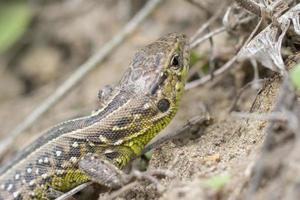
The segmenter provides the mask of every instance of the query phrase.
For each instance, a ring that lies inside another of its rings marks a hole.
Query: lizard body
[[[188,47],[184,35],[172,33],[165,36],[139,50],[135,55],[130,66],[119,83],[106,97],[102,107],[92,115],[64,122],[50,129],[29,146],[10,163],[3,167],[0,173],[0,200],[54,199],[53,191],[64,193],[83,183],[90,181],[90,176],[78,166],[80,161],[87,153],[93,153],[102,156],[118,168],[123,169],[130,161],[141,153],[147,143],[161,131],[171,120],[175,116],[184,87],[188,70]]]

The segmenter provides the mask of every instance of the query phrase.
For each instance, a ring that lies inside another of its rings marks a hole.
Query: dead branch
[[[192,37],[191,35],[190,42],[191,43],[201,35],[211,24],[219,18],[224,9],[225,5],[226,4],[222,5],[214,15],[212,15],[212,17],[206,21],[206,24],[205,22],[202,26],[201,25]]]
[[[111,193],[109,197],[105,198],[105,200],[112,200],[131,190],[133,188],[139,185],[140,183],[138,181],[134,181],[134,182],[128,184],[122,187],[118,190],[113,192],[114,193]]]
[[[262,113],[256,113],[238,112],[233,112],[230,114],[234,117],[242,119],[249,119],[261,121],[263,120],[266,121],[282,122],[286,123],[290,119],[287,115],[286,113],[280,112]]]
[[[258,16],[261,16],[261,7],[255,2],[251,0],[235,0],[238,5],[250,12]]]
[[[88,186],[92,184],[92,182],[88,182],[83,184],[82,184],[78,186],[66,193],[55,199],[56,200],[64,200],[68,199],[78,192],[82,190]]]
[[[211,80],[212,76],[211,74],[209,74],[200,79],[192,81],[186,84],[185,89],[185,90],[189,90],[199,86],[203,85],[209,81]],[[228,61],[221,67],[215,71],[213,73],[214,78],[215,77],[220,75],[224,73],[229,70],[232,66],[237,60],[237,55],[236,55],[233,57]]]
[[[226,28],[225,27],[221,27],[211,32],[196,40],[190,44],[190,48],[192,49],[197,47],[202,43],[212,37],[226,31]]]
[[[212,14],[212,12],[201,3],[194,0],[184,0],[186,1],[192,5],[194,5],[196,7],[200,10],[205,12],[207,16],[211,16]]]
[[[265,174],[268,170],[267,165],[268,167],[267,160],[268,156],[272,151],[276,147],[280,141],[292,134],[291,132],[295,131],[293,127],[289,127],[289,123],[283,123],[283,126],[286,126],[287,128],[278,129],[279,124],[277,120],[271,120],[267,128],[265,129],[266,135],[263,146],[262,151],[260,158],[256,162],[253,168],[253,176],[250,180],[247,193],[246,194],[246,199],[252,199],[252,198],[260,186],[263,178],[264,178]],[[276,103],[273,110],[274,113],[283,112],[290,113],[286,111],[293,112],[296,104],[296,95],[294,89],[289,79],[290,78],[286,78],[283,83]],[[284,117],[286,122],[290,120],[290,117],[285,115],[280,117],[281,121]],[[277,163],[279,168],[281,158],[277,158],[278,162]],[[296,120],[298,125],[299,119]],[[267,118],[273,118],[268,116]],[[297,132],[292,133],[296,134]]]
[[[264,83],[267,81],[264,79],[254,79],[253,81],[249,82],[242,87],[239,91],[232,103],[230,107],[229,112],[232,112],[236,107],[237,103],[241,96],[247,88],[248,88],[253,85]]]
[[[207,75],[204,77],[198,80],[193,81],[188,83],[185,88],[187,90],[197,87],[204,84],[212,79],[212,77],[221,75],[231,68],[233,64],[237,61],[238,57],[238,53],[233,57],[226,63],[220,68],[211,74]],[[246,46],[256,33],[260,26],[262,22],[262,19],[261,19],[252,32],[246,41],[243,45],[241,49],[242,49]],[[200,37],[199,41],[201,39]],[[194,42],[197,43],[197,42],[198,41]]]

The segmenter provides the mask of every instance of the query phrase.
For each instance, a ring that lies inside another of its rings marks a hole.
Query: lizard
[[[135,158],[140,155],[145,147],[161,130],[165,128],[176,114],[185,85],[189,68],[189,47],[185,34],[170,33],[145,46],[135,53],[131,62],[118,84],[104,95],[101,107],[90,115],[65,121],[45,131],[42,135],[2,168],[0,172],[0,200],[54,199],[76,187],[84,183],[91,181],[113,188],[120,187],[118,181],[114,181],[113,172],[109,166],[113,166],[118,170],[122,170]]]

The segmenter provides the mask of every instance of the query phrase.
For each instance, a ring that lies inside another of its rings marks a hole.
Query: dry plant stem
[[[191,43],[196,39],[200,36],[199,35],[203,33],[205,29],[206,30],[216,19],[217,21],[218,16],[217,14],[213,16],[207,21],[202,25],[190,39],[190,43]],[[218,14],[220,14],[219,12]]]
[[[34,110],[29,114],[30,115],[12,131],[10,132],[9,137],[0,143],[0,157],[3,155],[13,142],[16,137],[18,136],[31,126],[44,114],[63,97],[74,88],[75,85],[97,66],[107,58],[115,48],[121,45],[129,35],[131,35],[136,29],[150,14],[163,0],[151,0],[130,20],[122,30],[107,43],[96,53],[91,57],[72,74],[62,85],[58,87],[54,93],[43,102]]]
[[[161,191],[165,188],[152,176],[158,176],[173,177],[173,173],[171,171],[165,170],[161,170],[157,169],[149,172],[142,172],[135,170],[132,172],[130,180],[131,179],[134,178],[138,180],[140,180],[144,179],[149,181],[152,183],[154,183],[159,191]],[[70,191],[55,199],[56,200],[67,200],[67,199],[72,197],[73,195],[82,190],[88,186],[92,184],[92,182],[88,182],[78,186]],[[115,198],[119,196],[125,192],[131,189],[137,185],[138,181],[134,181],[125,185],[121,188],[112,194],[108,199]],[[125,187],[125,191],[124,189]]]
[[[257,61],[253,59],[250,59],[250,61],[252,65],[254,73],[254,77],[253,80],[254,78],[253,82],[254,81],[259,79],[259,71],[258,70]],[[254,86],[255,88],[255,85]]]
[[[253,100],[250,107],[249,112],[252,112],[253,110],[258,97],[264,89],[266,86],[267,81],[265,81],[262,86],[257,92],[254,99]]]
[[[247,193],[246,194],[246,198],[247,200],[251,200],[253,196],[260,186],[266,169],[264,164],[265,158],[268,154],[274,147],[274,141],[276,141],[275,137],[278,135],[275,131],[278,123],[277,122],[279,121],[270,121],[270,124],[268,126],[265,130],[266,136],[263,145],[262,152],[260,157],[256,162],[254,167],[253,168],[253,177],[250,179]],[[292,112],[294,106],[297,98],[292,85],[288,77],[286,77],[281,87],[277,101],[274,107],[273,112],[288,111]],[[288,123],[287,126],[289,125]]]
[[[66,193],[59,197],[54,200],[68,200],[66,199],[70,198],[75,194],[88,186],[92,184],[92,182],[87,182],[89,183],[85,183],[80,185]]]
[[[243,8],[252,13],[258,16],[261,16],[261,7],[255,2],[251,0],[235,0],[236,3]]]
[[[263,113],[256,113],[238,112],[233,112],[230,114],[234,117],[244,119],[248,119],[259,120],[259,121],[263,120],[268,121],[287,122],[289,120],[287,115],[286,114],[286,113],[281,112]]]
[[[202,11],[205,11],[207,16],[211,16],[212,15],[211,11],[199,2],[197,2],[194,0],[184,0],[193,5]]]
[[[190,43],[191,43],[201,35],[212,23],[218,19],[223,11],[224,7],[224,5],[222,5],[216,13],[202,25],[190,39]]]
[[[173,173],[172,172],[167,170],[163,170],[157,169],[157,170],[142,172],[141,172],[137,170],[133,170],[131,174],[129,175],[132,178],[136,179],[136,181],[130,183],[123,186],[119,189],[111,194],[108,198],[104,198],[107,200],[115,199],[116,198],[129,191],[133,188],[140,184],[138,180],[146,180],[154,184],[158,191],[161,192],[165,189],[164,186],[159,183],[159,181],[153,176],[158,176],[173,177]]]
[[[250,108],[248,112],[251,113],[253,111],[255,104],[257,101],[258,97],[264,89],[266,86],[267,81],[266,79],[263,83],[262,87],[257,91],[253,100],[251,104]],[[249,120],[248,118],[246,121],[246,124],[248,124]]]
[[[110,196],[104,199],[105,200],[112,200],[131,190],[133,188],[139,185],[140,183],[138,181],[134,181],[134,182],[128,184],[122,187],[118,190],[112,193],[111,194]]]
[[[246,84],[241,88],[233,101],[233,102],[230,107],[229,112],[232,112],[236,107],[237,103],[241,96],[244,92],[247,89],[251,86],[255,84],[261,83],[267,81],[264,79],[260,79],[262,80],[256,79],[252,80],[254,81],[249,82]]]
[[[191,49],[195,48],[205,41],[212,37],[221,33],[227,30],[226,29],[224,26],[221,27],[207,34],[191,43],[190,46]]]
[[[154,184],[158,191],[161,192],[165,189],[159,182],[152,174],[147,174],[147,172],[141,172],[137,170],[134,170],[132,174],[137,180],[145,180],[149,181],[149,182]]]
[[[228,61],[220,68],[217,70],[212,74],[210,74],[198,80],[193,81],[188,83],[185,87],[185,90],[188,90],[199,86],[204,84],[212,79],[212,77],[220,75],[224,73],[231,68],[233,64],[237,61],[238,55],[238,53]],[[256,33],[260,26],[262,22],[262,20],[261,18],[258,24],[257,24],[255,28],[250,35],[246,41],[243,45],[241,49],[242,49],[246,46]],[[222,28],[224,28],[223,26]],[[190,48],[192,48],[191,46]]]
[[[194,88],[205,84],[209,81],[211,80],[212,76],[211,74],[209,74],[200,79],[190,82],[185,86],[185,90],[189,90]],[[229,70],[232,66],[237,60],[238,55],[236,55],[233,57],[228,61],[220,68],[213,72],[213,75],[215,77],[220,75],[224,73]]]
[[[209,39],[210,46],[209,59],[209,72],[212,77],[212,81],[214,77],[214,76],[213,72],[215,71],[215,67],[216,65],[214,57],[215,48],[213,39],[211,36]],[[208,26],[208,31],[210,30]]]

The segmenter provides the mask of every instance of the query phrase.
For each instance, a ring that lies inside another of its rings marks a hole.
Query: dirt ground
[[[233,116],[230,112],[233,102],[243,86],[252,79],[252,71],[247,63],[237,63],[229,72],[200,87],[193,88],[185,93],[177,116],[162,134],[174,132],[195,116],[203,116],[209,114],[212,119],[211,123],[195,133],[188,139],[180,139],[167,142],[155,150],[149,163],[148,170],[161,169],[172,171],[173,176],[159,179],[159,183],[164,186],[164,191],[158,191],[154,184],[144,181],[118,197],[117,199],[188,199],[208,199],[225,200],[246,199],[247,189],[254,165],[260,155],[268,123],[264,120],[243,119]],[[0,139],[6,138],[13,128],[17,125],[38,105],[46,98],[82,63],[123,27],[130,17],[129,9],[125,5],[125,1],[109,0],[80,0],[73,4],[62,1],[43,1],[33,6],[34,16],[34,21],[19,43],[0,57]],[[38,137],[41,132],[51,126],[68,119],[89,114],[99,106],[97,99],[98,90],[107,85],[112,85],[116,84],[129,64],[134,52],[144,45],[169,32],[182,32],[191,37],[195,32],[207,19],[206,13],[202,12],[194,6],[182,0],[167,0],[138,29],[138,30],[107,59],[79,83],[74,90],[53,107],[28,130],[16,139],[8,154],[2,160],[3,164],[15,154]],[[244,89],[235,107],[235,111],[266,113],[271,111],[277,98],[282,82],[280,75],[270,71],[262,70],[265,81],[258,85],[258,90],[251,87]],[[215,55],[223,55],[219,62],[223,62],[230,57],[238,41],[227,32],[215,38]],[[206,62],[209,55],[209,42],[194,50]],[[263,187],[254,199],[273,199],[269,194],[267,187]],[[205,1],[210,8],[218,7],[219,1]],[[108,198],[110,192],[100,193],[100,199]],[[78,198],[86,199],[84,191]]]

